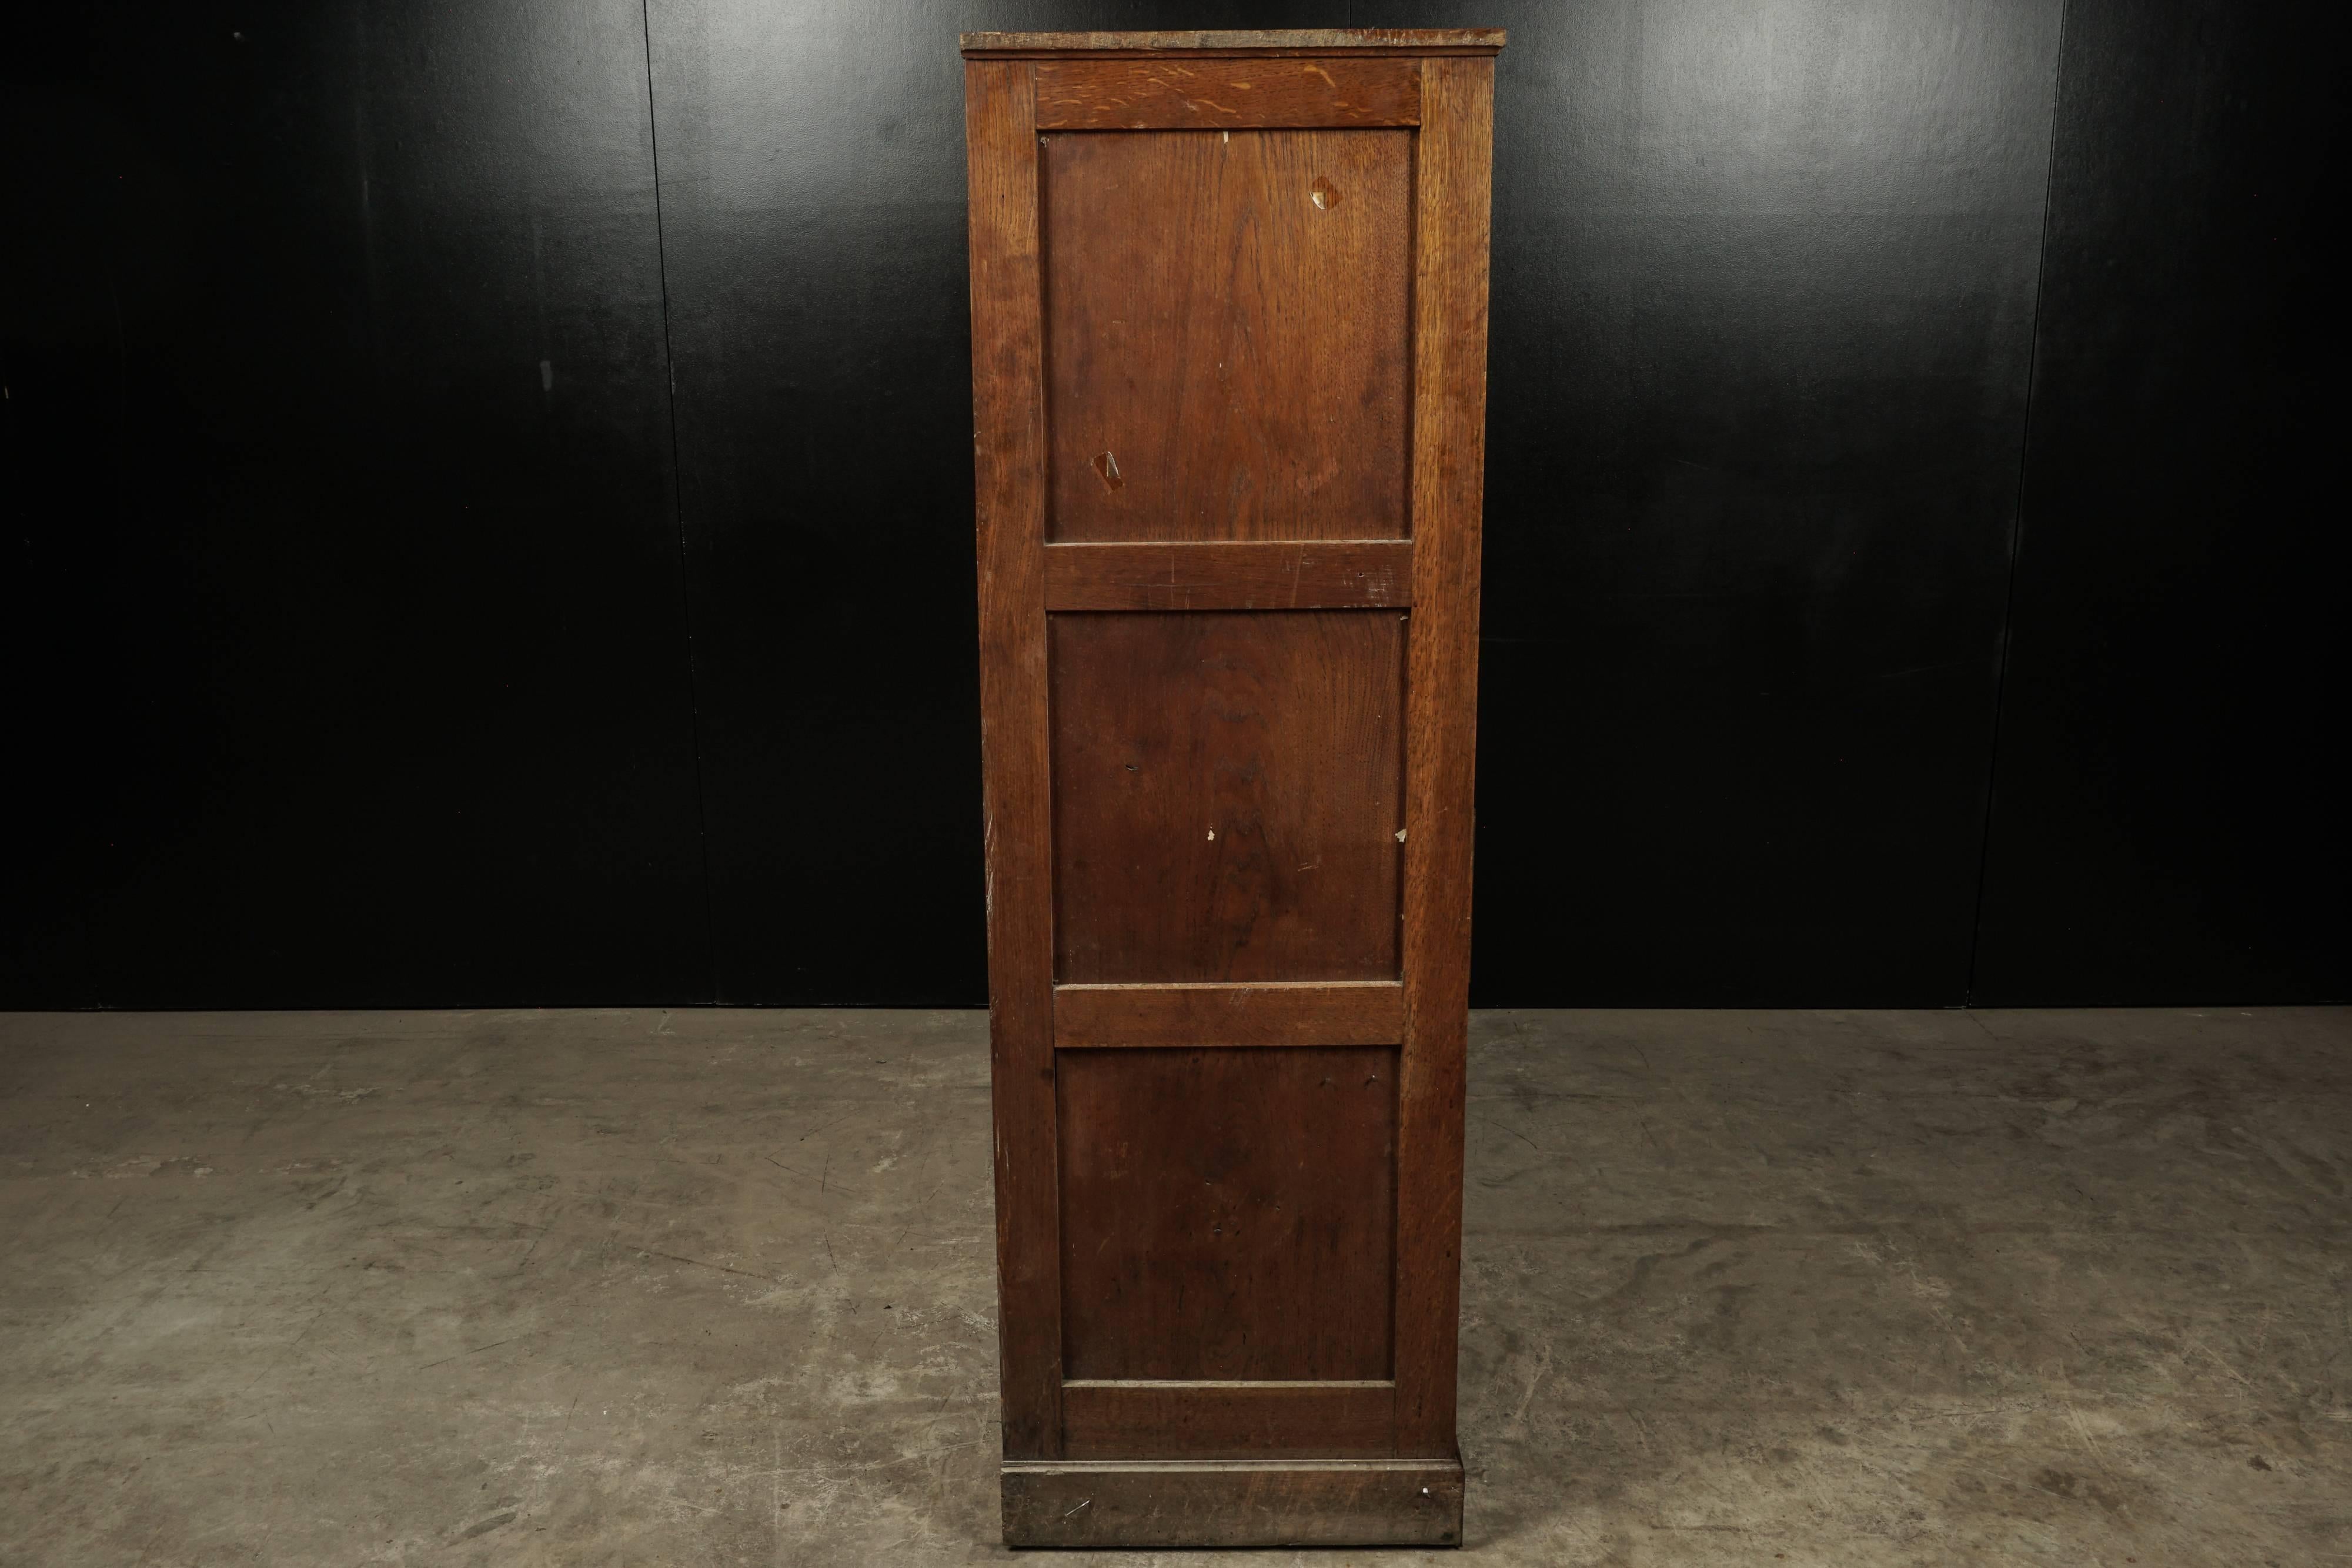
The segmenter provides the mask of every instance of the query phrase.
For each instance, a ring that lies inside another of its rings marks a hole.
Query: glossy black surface
[[[2336,231],[2343,183],[2341,52],[2317,8],[2238,6],[2217,0],[2070,0],[2053,202],[1978,977],[1981,999],[2076,1002],[2339,999],[2352,994],[2352,926],[2342,732],[2347,707],[2343,371],[2345,283]]]
[[[2061,78],[2059,0],[1776,4],[1189,5],[779,7],[723,0],[81,9],[17,36],[6,59],[6,681],[19,834],[0,923],[0,1004],[978,1002],[982,977],[960,28],[1504,25],[1513,38],[1499,62],[1475,998],[1483,1003],[1910,1003],[2343,995],[2342,839],[2320,760],[2342,687],[2341,546],[2316,484],[2332,446],[2326,363],[2340,336],[2317,267],[2338,96],[2286,20],[2195,1],[2069,0]]]

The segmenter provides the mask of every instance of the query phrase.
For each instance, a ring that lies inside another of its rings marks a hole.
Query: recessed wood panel
[[[1055,972],[1062,982],[1383,980],[1398,974],[1405,619],[1393,611],[1051,615]]]
[[[1170,131],[1047,135],[1043,145],[1051,538],[1061,540],[1368,538],[1405,536],[1413,133],[1403,130]]]
[[[1063,1051],[1056,1059],[1065,1376],[1074,1379],[1381,1379],[1391,1375],[1397,1050],[1384,1046],[1290,1049]]]

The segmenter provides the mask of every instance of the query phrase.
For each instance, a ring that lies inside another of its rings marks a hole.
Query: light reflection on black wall
[[[1731,5],[1557,7],[1531,19],[1528,79],[1506,77],[1498,170],[1476,977],[1492,1002],[1958,1001],[1965,993],[2026,379],[2058,33],[2057,5]]]
[[[2344,605],[2352,557],[2342,518],[2344,286],[2335,228],[2343,171],[2340,53],[2298,8],[2071,0],[2017,583],[1976,984],[1986,999],[2080,1002],[2342,999],[2352,994],[2352,916],[2342,739],[2352,626]]]
[[[0,999],[20,1004],[975,1002],[982,994],[959,28],[1328,25],[1328,12],[1280,5],[364,5],[245,11],[99,7],[12,55],[10,210],[33,239],[6,256],[10,688],[23,839],[0,937]],[[2165,884],[2267,922],[2139,923],[2144,962],[2045,917],[2145,901],[2151,861],[2208,806],[2247,807],[2252,764],[2216,747],[2139,789],[2180,663],[2134,663],[2153,622],[2116,620],[2096,563],[2135,545],[2085,468],[2128,444],[2141,333],[2195,290],[2268,288],[2275,322],[2313,283],[2243,267],[2219,194],[2250,167],[2318,167],[2308,118],[2229,121],[2147,104],[2137,76],[2186,70],[2210,104],[2288,72],[2292,40],[2240,19],[2218,64],[2189,67],[2221,11],[2072,3],[2053,187],[2059,2],[1664,5],[1359,6],[1350,24],[1509,26],[1498,91],[1476,994],[1485,1003],[1944,1002],[2011,1000],[2340,993],[2323,909],[2258,835],[2164,863]],[[2311,460],[2288,455],[2223,534],[2193,519],[2227,482],[2220,458],[2147,479],[2134,505],[2173,497],[2168,559],[2204,559],[2236,642],[2206,648],[2202,694],[2258,684],[2273,714],[2315,690],[2341,647],[2264,642],[2260,607],[2313,563],[2276,540]],[[2001,680],[2038,300],[2044,360],[2034,413],[2014,661]],[[2184,234],[2104,224],[2119,190],[2189,204]],[[2103,290],[2104,244],[2205,260]],[[2184,385],[2149,427],[2175,444],[2199,427],[2198,392]],[[2133,723],[2067,723],[2086,680]],[[1999,779],[1988,922],[1979,923],[1990,780]],[[2228,368],[2234,317],[2215,307],[2200,352]],[[2267,427],[2241,417],[2219,439],[2252,452]],[[2127,819],[2121,847],[2065,852]],[[2290,789],[2286,827],[2326,813]],[[2056,780],[2122,779],[2105,797]]]

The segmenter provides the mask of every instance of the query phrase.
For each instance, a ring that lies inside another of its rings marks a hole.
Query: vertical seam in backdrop
[[[683,464],[678,432],[674,354],[671,342],[670,312],[648,0],[639,0],[646,68],[648,143],[653,175],[657,268],[661,304],[665,395],[669,423],[672,505],[677,529],[681,616],[688,701],[688,725],[697,836],[701,884],[705,956],[708,961],[709,1001],[715,1006],[721,1001],[699,718],[698,687],[695,654],[690,561],[683,496]]]
[[[1964,983],[1963,1006],[1973,1007],[1978,1003],[1978,966],[1981,952],[2003,710],[2014,633],[2013,616],[2024,519],[2034,392],[2041,342],[2042,308],[2046,290],[2062,104],[2066,82],[2065,45],[2069,4],[2060,0],[2058,37],[2054,55],[2050,130],[2023,411],[2021,425],[2017,483],[2009,538],[2007,570],[1979,852],[1979,867],[1968,970]]]

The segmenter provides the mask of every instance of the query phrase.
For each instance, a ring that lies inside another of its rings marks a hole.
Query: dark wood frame
[[[982,679],[1006,1542],[1021,1545],[1457,1543],[1463,1485],[1454,1427],[1494,56],[1503,35],[1485,32],[965,36]],[[1409,538],[1274,543],[1048,544],[1041,284],[1039,130],[1199,127],[1415,126]],[[1336,984],[1055,986],[1047,652],[1048,611],[1278,608],[1396,606],[1409,611],[1401,979]],[[1087,1046],[1370,1044],[1399,1045],[1393,1379],[1311,1384],[1064,1382],[1059,1294],[1055,1050]],[[1167,1459],[1160,1437],[1246,1431],[1247,1458]],[[1216,85],[1240,70],[1259,88],[1245,116]]]

